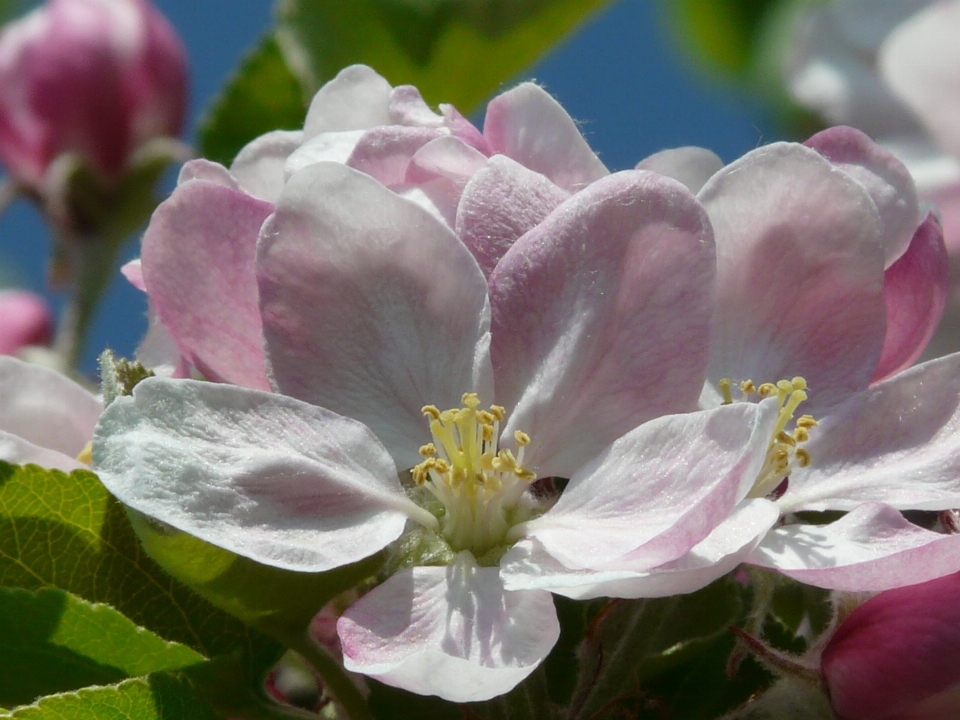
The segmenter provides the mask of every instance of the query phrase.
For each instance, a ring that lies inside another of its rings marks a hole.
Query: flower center
[[[809,440],[809,431],[819,424],[812,415],[802,415],[794,421],[795,414],[799,406],[808,398],[806,380],[800,376],[790,380],[781,380],[776,383],[763,383],[758,387],[750,380],[741,381],[738,386],[742,394],[741,401],[749,401],[754,393],[762,399],[776,396],[779,406],[779,415],[767,451],[764,464],[748,496],[752,498],[770,497],[775,500],[786,492],[788,479],[794,467],[806,467],[812,461],[809,452],[801,446]],[[724,400],[723,404],[730,404],[734,402],[732,391],[733,382],[727,378],[719,380],[718,386]]]
[[[470,550],[477,557],[508,542],[507,535],[511,527],[530,518],[536,511],[536,502],[527,491],[536,475],[522,466],[524,447],[530,443],[530,437],[519,431],[513,434],[519,449],[516,456],[508,449],[498,449],[499,426],[505,415],[504,408],[495,405],[485,410],[479,409],[479,399],[476,393],[465,393],[462,398],[463,407],[442,411],[434,406],[424,406],[423,412],[430,422],[430,428],[434,441],[420,448],[424,460],[412,469],[412,477],[416,484],[430,492],[443,506],[438,516],[442,535],[454,551]]]

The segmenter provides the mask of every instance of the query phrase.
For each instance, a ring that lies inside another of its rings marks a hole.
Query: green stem
[[[309,663],[322,679],[326,688],[340,705],[350,720],[375,720],[365,699],[341,665],[305,634],[302,638],[290,644],[291,649],[295,650]]]

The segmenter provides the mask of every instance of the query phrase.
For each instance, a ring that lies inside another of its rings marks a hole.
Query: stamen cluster
[[[809,452],[801,445],[809,440],[809,430],[819,425],[813,416],[806,414],[796,419],[792,431],[786,431],[800,404],[808,399],[806,379],[795,376],[792,380],[781,380],[776,383],[764,383],[757,387],[751,379],[740,382],[739,386],[743,400],[749,400],[751,395],[756,394],[762,399],[777,396],[779,414],[766,455],[764,464],[748,497],[755,497],[779,496],[786,490],[786,482],[794,468],[808,466],[811,460]],[[717,383],[726,405],[734,402],[731,390],[733,382],[725,377]]]
[[[511,450],[498,448],[499,427],[505,416],[504,408],[494,405],[485,410],[478,409],[480,402],[476,393],[465,393],[462,398],[463,407],[442,411],[432,405],[425,406],[422,411],[429,420],[434,441],[419,449],[425,460],[412,469],[412,477],[416,484],[432,493],[443,504],[444,512],[440,518],[441,532],[454,550],[469,550],[478,555],[507,542],[507,533],[513,525],[525,519],[519,512],[525,492],[536,475],[522,465],[525,446],[531,442],[529,436],[519,430],[513,434],[519,450],[515,456]]]

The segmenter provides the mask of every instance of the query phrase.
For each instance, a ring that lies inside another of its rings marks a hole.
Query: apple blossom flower
[[[960,141],[960,73],[954,40],[960,29],[960,3],[929,0],[834,0],[802,12],[785,74],[787,86],[794,98],[832,123],[852,125],[872,135],[904,162],[917,182],[922,200],[935,204],[939,210],[951,261],[952,290],[947,315],[927,354],[932,357],[960,349]]]
[[[746,497],[771,504],[782,518],[751,554],[748,562],[777,570],[806,583],[851,591],[878,590],[925,581],[960,569],[960,538],[927,531],[905,520],[899,509],[943,510],[960,505],[960,356],[953,355],[909,369],[938,321],[944,303],[946,257],[940,225],[932,215],[921,220],[909,175],[888,153],[851,128],[833,128],[809,140],[811,147],[782,142],[755,150],[711,176],[697,196],[711,218],[717,245],[717,299],[707,383],[701,400],[704,407],[775,396],[782,412],[765,470]],[[834,522],[800,521],[797,512],[842,511],[847,514]]]
[[[0,35],[0,160],[19,184],[42,192],[49,167],[63,153],[77,153],[106,179],[116,179],[127,169],[132,153],[151,138],[177,135],[182,125],[186,99],[185,53],[176,32],[148,0],[49,0],[45,5],[5,27]]]
[[[337,624],[346,668],[413,691],[466,702],[507,692],[542,662],[560,632],[549,591],[597,597],[618,581],[625,596],[668,594],[698,589],[736,565],[780,515],[767,502],[743,499],[763,466],[779,410],[774,401],[696,411],[708,356],[715,262],[710,227],[703,209],[683,186],[653,173],[630,171],[600,179],[572,196],[511,246],[487,278],[461,239],[434,214],[363,173],[338,163],[319,161],[290,176],[261,230],[255,262],[268,389],[182,379],[147,379],[106,408],[94,436],[94,468],[119,500],[152,517],[259,562],[300,571],[324,571],[389,549],[388,578],[346,610]],[[186,205],[175,227],[231,221],[229,212],[206,218],[211,207]],[[556,477],[570,480],[559,497],[540,491],[537,480]]]
[[[55,370],[21,361],[11,357],[0,357],[0,459],[13,464],[33,463],[45,467],[69,471],[89,467],[81,455],[88,452],[93,430],[102,409],[100,400],[87,390]]]
[[[489,105],[482,134],[451,106],[441,105],[442,114],[433,113],[413,86],[392,87],[369,67],[351,65],[323,87],[312,102],[302,131],[275,131],[257,138],[239,152],[230,169],[202,159],[189,162],[182,168],[175,193],[158,208],[144,236],[140,266],[128,265],[127,276],[148,295],[152,316],[147,365],[161,364],[154,351],[159,344],[164,349],[163,362],[180,367],[179,375],[189,375],[183,368],[193,366],[207,379],[268,390],[255,270],[257,235],[292,173],[315,162],[340,162],[369,174],[397,193],[424,206],[451,227],[474,254],[487,276],[512,243],[541,221],[574,191],[608,174],[561,106],[538,86],[527,82],[498,96]]]
[[[52,339],[53,321],[51,310],[45,301],[36,294],[18,290],[2,290],[0,294],[0,354],[11,355],[27,346],[48,345]]]
[[[839,720],[951,720],[956,717],[960,694],[960,575],[954,574],[921,584],[887,591],[873,597],[855,609],[833,633],[822,652],[820,668],[833,710]]]

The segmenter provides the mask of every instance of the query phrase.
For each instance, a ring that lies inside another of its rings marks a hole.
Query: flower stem
[[[347,717],[351,720],[375,720],[365,699],[351,680],[347,673],[340,664],[306,635],[289,646],[297,652],[309,663],[322,679],[326,687],[343,709]]]

